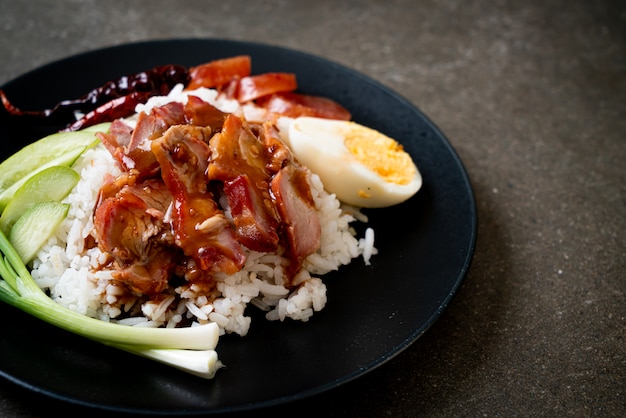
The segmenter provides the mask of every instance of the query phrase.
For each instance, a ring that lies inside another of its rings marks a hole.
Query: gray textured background
[[[478,203],[479,233],[474,261],[464,285],[441,319],[417,342],[387,364],[364,377],[325,394],[268,411],[283,414],[305,411],[331,416],[626,416],[626,266],[626,4],[622,1],[548,0],[461,1],[457,0],[319,1],[27,1],[0,0],[0,84],[49,61],[95,48],[139,40],[190,37],[225,38],[256,41],[294,48],[325,57],[360,71],[393,88],[426,113],[448,137],[469,171]],[[85,412],[26,391],[0,379],[0,415],[30,417],[56,411]]]

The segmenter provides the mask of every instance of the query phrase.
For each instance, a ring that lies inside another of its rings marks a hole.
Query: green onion
[[[59,305],[47,296],[34,280],[18,254],[2,231],[0,231],[0,275],[4,280],[0,280],[0,300],[55,326],[93,340],[145,357],[149,358],[205,378],[212,378],[221,365],[214,350],[219,338],[219,327],[214,323],[182,328],[162,328],[134,327],[100,320],[86,316]]]
[[[217,370],[223,366],[215,350],[196,350],[196,351],[176,349],[166,349],[140,348],[132,346],[120,345],[111,345],[114,347],[172,366],[178,369],[197,376],[210,379],[214,377]]]

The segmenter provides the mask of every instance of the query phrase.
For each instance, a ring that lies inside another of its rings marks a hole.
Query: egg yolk
[[[328,192],[334,194],[341,202],[360,207],[384,207],[394,205],[407,200],[421,188],[422,178],[410,155],[405,151],[400,143],[376,130],[352,121],[342,121],[308,117],[298,117],[288,125],[289,134],[287,137],[288,145],[298,160],[319,177]]]
[[[374,130],[351,122],[349,127],[344,134],[344,143],[346,147],[355,158],[366,167],[382,177],[385,181],[401,185],[409,184],[413,179],[416,173],[416,169],[411,158],[404,150],[401,144],[393,139]]]

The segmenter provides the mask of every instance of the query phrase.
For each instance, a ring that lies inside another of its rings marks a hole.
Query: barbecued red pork
[[[321,231],[320,221],[310,189],[309,180],[310,173],[308,169],[291,164],[282,168],[271,181],[271,190],[276,200],[276,205],[281,217],[283,229],[287,242],[287,255],[290,259],[291,263],[288,269],[292,275],[296,274],[300,268],[303,260],[320,247]]]
[[[269,252],[278,249],[279,239],[277,229],[279,222],[279,217],[269,191],[270,172],[265,168],[270,156],[264,146],[238,116],[230,115],[226,119],[221,132],[214,136],[209,143],[211,151],[211,163],[208,168],[208,180],[218,180],[224,183],[224,192],[228,201],[238,240],[251,250]]]
[[[123,184],[116,193],[101,200],[94,213],[95,237],[100,249],[112,256],[117,269],[112,277],[126,284],[137,294],[148,294],[159,293],[165,289],[174,270],[177,253],[172,247],[173,238],[170,231],[170,227],[165,218],[165,214],[173,199],[171,194],[162,181],[150,180],[139,184]]]
[[[248,248],[266,251],[281,245],[287,249],[286,255],[290,257],[291,264],[289,269],[293,275],[298,271],[304,258],[318,249],[320,244],[321,228],[319,219],[310,190],[309,170],[297,163],[286,146],[278,138],[278,134],[272,124],[268,122],[262,124],[258,138],[241,119],[234,115],[228,115],[221,132],[211,139],[210,144],[212,154],[208,172],[209,178],[224,181],[224,190],[229,202],[237,230],[239,240],[247,242]]]
[[[127,124],[120,120],[112,122],[109,133],[97,133],[97,136],[125,171],[134,171],[139,177],[148,177],[158,174],[160,167],[154,155],[149,148],[149,142],[161,136],[170,126],[185,124],[207,127],[214,131],[219,131],[227,115],[207,102],[195,96],[189,96],[187,103],[183,104],[176,102],[172,102],[159,107],[154,107],[149,113],[143,112],[139,113],[135,128],[131,129]]]
[[[291,260],[287,272],[293,277],[301,267],[304,258],[318,249],[320,242],[320,223],[310,191],[309,170],[299,164],[282,141],[272,122],[250,125],[236,115],[223,113],[197,97],[190,97],[186,105],[171,103],[140,115],[133,131],[121,121],[112,122],[110,133],[100,135],[100,139],[126,172],[102,187],[94,218],[97,242],[100,248],[111,255],[118,270],[114,277],[138,294],[157,294],[165,290],[172,276],[182,277],[189,281],[211,286],[213,275],[219,272],[233,274],[241,269],[245,261],[245,248],[265,252],[281,250]],[[228,202],[229,217],[223,212],[213,191],[224,194]]]
[[[236,241],[232,227],[207,187],[208,181],[206,175],[208,169],[210,150],[207,143],[211,132],[210,128],[198,127],[187,125],[177,125],[168,129],[163,136],[152,142],[152,150],[161,167],[161,175],[165,184],[174,197],[174,205],[172,213],[172,223],[176,245],[180,247],[186,255],[192,257],[201,269],[210,273],[221,272],[232,274],[240,270],[245,260],[243,249],[240,244]]]

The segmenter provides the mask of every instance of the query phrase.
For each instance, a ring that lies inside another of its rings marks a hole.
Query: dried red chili
[[[189,70],[185,67],[177,65],[165,65],[155,67],[149,70],[122,77],[117,80],[108,82],[100,87],[92,90],[85,95],[77,99],[65,100],[60,102],[50,109],[38,110],[22,110],[13,105],[9,100],[4,91],[0,90],[0,98],[4,107],[11,116],[31,120],[35,123],[75,125],[76,129],[83,128],[100,122],[111,121],[117,118],[130,115],[134,112],[133,103],[137,104],[153,95],[166,95],[178,82],[187,85],[189,81]],[[77,112],[86,115],[82,119],[76,122],[75,116]],[[115,105],[106,106],[109,102],[118,99]],[[87,118],[89,114],[93,119]]]

